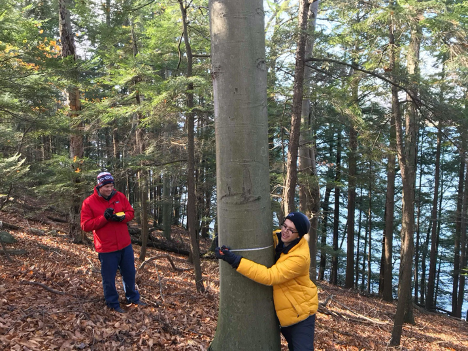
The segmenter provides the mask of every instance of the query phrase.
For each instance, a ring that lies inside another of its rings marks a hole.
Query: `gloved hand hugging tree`
[[[216,258],[221,259],[228,263],[236,270],[239,265],[240,261],[242,258],[242,256],[236,254],[231,251],[229,247],[228,247],[224,245],[220,248],[221,247],[217,247],[215,250],[215,254]]]

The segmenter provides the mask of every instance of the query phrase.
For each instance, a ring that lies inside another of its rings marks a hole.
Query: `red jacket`
[[[81,229],[87,232],[93,232],[95,251],[102,253],[112,252],[120,250],[131,244],[131,240],[126,223],[130,221],[134,218],[134,210],[123,193],[115,191],[108,201],[101,196],[96,188],[94,188],[94,194],[85,199],[82,205],[81,214]],[[125,219],[121,222],[109,221],[104,217],[104,213],[107,208],[114,208],[114,213],[125,212]]]

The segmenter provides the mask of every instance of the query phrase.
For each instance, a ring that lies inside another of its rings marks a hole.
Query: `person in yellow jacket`
[[[310,227],[310,221],[305,215],[299,212],[292,212],[287,215],[281,227],[281,231],[274,234],[275,244],[275,264],[269,268],[263,265],[254,262],[234,253],[226,245],[215,249],[216,257],[228,263],[241,274],[261,284],[273,286],[273,295],[276,314],[280,323],[282,333],[288,343],[289,350],[296,351],[314,350],[315,315],[318,308],[317,286],[309,279],[310,256],[308,243],[304,237]]]

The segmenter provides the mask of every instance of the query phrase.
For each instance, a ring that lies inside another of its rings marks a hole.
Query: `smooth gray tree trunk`
[[[219,244],[229,246],[233,249],[256,249],[252,251],[239,251],[235,253],[269,267],[273,264],[272,220],[269,187],[267,96],[267,74],[265,60],[265,42],[263,0],[210,0],[212,71],[214,91],[217,179],[217,209],[219,236]],[[236,272],[229,264],[220,261],[220,298],[217,330],[210,349],[214,351],[263,350],[280,350],[279,328],[275,313],[272,296],[272,288],[255,283]]]

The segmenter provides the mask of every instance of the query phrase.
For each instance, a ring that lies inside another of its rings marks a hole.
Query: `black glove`
[[[125,219],[125,215],[121,216],[117,216],[116,214],[113,214],[111,218],[112,221],[120,222],[124,220]]]
[[[230,252],[230,248],[223,245],[220,249],[218,246],[215,250],[215,254],[216,258],[221,259],[230,264],[233,268],[237,269],[242,258],[242,256],[236,254],[231,251]]]
[[[107,208],[104,213],[104,216],[108,221],[111,220],[111,219],[113,215],[114,209],[112,208]]]

